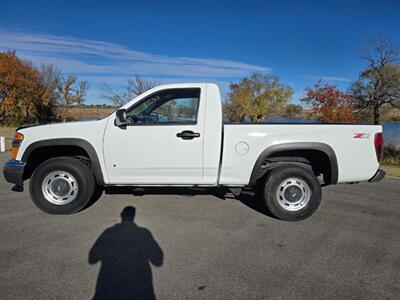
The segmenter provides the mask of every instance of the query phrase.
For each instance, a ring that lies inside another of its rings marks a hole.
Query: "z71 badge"
[[[364,139],[369,138],[370,134],[368,133],[354,133],[354,134],[353,138],[356,139]]]

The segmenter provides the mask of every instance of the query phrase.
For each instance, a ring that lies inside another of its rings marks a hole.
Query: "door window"
[[[184,88],[182,89],[176,89],[164,90],[149,96],[135,105],[127,111],[127,121],[129,125],[141,125],[188,124],[197,124],[197,114],[199,105],[200,93],[200,88]]]

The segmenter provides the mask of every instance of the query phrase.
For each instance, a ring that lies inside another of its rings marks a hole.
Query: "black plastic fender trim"
[[[32,152],[37,149],[45,147],[54,146],[76,146],[80,147],[85,150],[88,154],[91,161],[92,168],[96,181],[96,183],[100,185],[104,185],[104,179],[100,163],[96,152],[92,144],[87,141],[83,139],[77,138],[57,138],[55,139],[50,139],[38,141],[31,144],[26,148],[21,159],[22,162],[27,162]]]
[[[324,143],[312,142],[298,142],[293,143],[289,143],[273,145],[265,149],[260,155],[256,161],[252,171],[249,183],[249,186],[254,186],[257,182],[257,180],[264,176],[265,172],[258,172],[266,159],[273,154],[277,152],[292,150],[317,150],[322,152],[326,154],[330,161],[331,171],[331,175],[329,184],[336,184],[338,180],[338,165],[336,155],[333,149],[328,145]]]

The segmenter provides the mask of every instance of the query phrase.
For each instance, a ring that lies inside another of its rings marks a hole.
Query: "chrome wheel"
[[[65,171],[55,171],[48,174],[44,179],[42,183],[42,192],[45,198],[51,203],[57,205],[65,205],[70,203],[76,199],[78,192],[78,185],[76,179],[69,173]]]
[[[286,179],[278,186],[276,194],[277,200],[280,206],[289,211],[298,211],[306,207],[310,200],[311,194],[311,190],[308,184],[303,180],[299,178],[293,178],[295,177]]]

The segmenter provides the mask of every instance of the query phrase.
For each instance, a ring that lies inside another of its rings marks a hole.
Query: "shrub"
[[[383,161],[381,161],[385,164],[396,165],[400,166],[400,143],[392,142],[391,143],[385,146],[384,148],[383,157]]]

